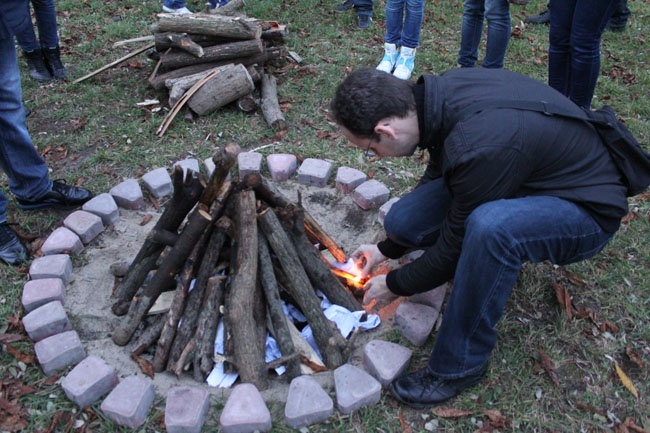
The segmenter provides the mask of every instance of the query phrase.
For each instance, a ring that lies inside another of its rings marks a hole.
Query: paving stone
[[[381,384],[369,374],[361,369],[350,364],[345,364],[334,370],[334,380],[337,403],[337,407],[340,412],[344,414],[348,414],[364,406],[375,404],[381,399]]]
[[[86,211],[80,210],[72,213],[65,218],[63,222],[63,225],[78,235],[83,244],[88,244],[104,230],[104,226],[101,217]]]
[[[445,283],[438,287],[426,292],[416,294],[409,297],[408,301],[421,304],[426,305],[433,308],[438,312],[440,312],[447,291],[449,287],[449,283]]]
[[[438,311],[429,306],[408,301],[404,301],[398,306],[395,315],[395,322],[396,326],[409,341],[416,346],[422,346],[426,341],[438,317]]]
[[[41,306],[53,301],[58,301],[65,305],[66,293],[64,282],[59,278],[45,278],[43,279],[31,280],[26,282],[23,287],[22,298],[22,304],[26,311],[29,312]]]
[[[378,207],[387,202],[390,192],[384,184],[374,179],[370,179],[358,186],[353,193],[353,201],[359,205],[362,209],[367,210]]]
[[[345,194],[353,192],[356,188],[367,180],[366,174],[356,169],[349,167],[338,167],[335,184],[337,190],[342,193]]]
[[[306,158],[297,170],[298,178],[298,183],[305,185],[308,185],[320,187],[325,187],[331,174],[332,164],[323,160],[311,158]]]
[[[158,198],[164,197],[171,194],[173,191],[173,184],[172,179],[166,168],[162,167],[144,174],[141,179],[145,187],[153,197]]]
[[[78,254],[84,249],[83,244],[78,235],[71,230],[65,227],[58,227],[50,234],[42,245],[41,250],[45,256],[64,253],[74,254]]]
[[[72,270],[72,263],[68,254],[56,254],[37,258],[33,260],[29,270],[29,275],[32,280],[47,278],[60,278],[66,285],[69,281]]]
[[[260,173],[262,168],[263,155],[257,152],[242,152],[237,155],[238,171],[238,176],[241,181],[247,174],[256,173]]]
[[[117,205],[110,193],[103,193],[96,196],[82,205],[82,210],[92,213],[99,216],[105,226],[112,224],[119,220],[119,210]]]
[[[272,154],[266,157],[267,166],[272,180],[279,181],[287,180],[296,172],[297,166],[297,159],[295,155],[291,154]]]
[[[110,189],[110,193],[118,206],[124,208],[124,209],[137,210],[144,208],[145,204],[142,190],[137,180],[135,179],[128,179]]]
[[[180,166],[184,171],[184,177],[187,173],[187,170],[190,170],[197,174],[200,173],[200,168],[198,160],[197,160],[193,158],[189,158],[184,160],[178,161],[177,162],[173,164],[172,168],[173,170],[176,166]]]
[[[60,301],[56,300],[41,306],[35,309],[24,316],[22,320],[25,330],[29,336],[34,341],[39,341],[43,339],[59,333],[72,330],[72,326]]]
[[[363,351],[365,367],[370,373],[374,377],[385,387],[404,371],[408,366],[412,353],[410,349],[395,343],[379,340],[370,340],[364,347]]]
[[[140,426],[144,423],[153,403],[155,397],[155,393],[152,381],[148,378],[139,376],[128,376],[121,381],[107,396],[103,401],[100,408],[104,415],[116,424],[132,428],[136,428]]]
[[[385,218],[393,204],[397,202],[401,198],[397,197],[394,197],[389,200],[379,207],[378,214],[378,222],[383,225]]]
[[[296,429],[325,421],[332,415],[334,410],[333,401],[313,377],[306,375],[295,377],[291,382],[285,407],[285,421],[289,427]]]
[[[272,428],[272,422],[270,413],[261,395],[255,386],[249,383],[243,383],[238,385],[234,388],[223,409],[220,419],[220,424],[222,433],[251,433],[255,431],[266,432]]]
[[[166,400],[165,415],[165,425],[167,433],[200,433],[204,423],[209,407],[209,394],[204,388],[185,386],[180,386],[169,389]]]
[[[61,385],[68,399],[77,404],[80,408],[84,408],[90,405],[109,392],[119,383],[119,379],[116,373],[115,368],[108,364],[102,359],[96,356],[90,355],[84,359],[71,370],[61,381]]]
[[[50,376],[67,367],[76,364],[85,358],[85,353],[79,337],[76,331],[72,330],[56,334],[39,341],[34,344],[34,351],[41,367],[45,375]]]

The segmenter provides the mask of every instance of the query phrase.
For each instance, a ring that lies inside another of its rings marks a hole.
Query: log
[[[188,107],[201,116],[206,115],[224,106],[253,91],[256,87],[245,66],[240,64],[227,66],[217,75],[205,83],[187,102]]]
[[[134,346],[135,348],[132,352],[133,355],[140,356],[159,339],[159,337],[165,322],[165,318],[164,315],[156,315],[153,319],[153,324],[150,324],[145,330],[139,337]]]
[[[269,126],[276,132],[286,130],[287,126],[284,117],[280,108],[277,93],[277,85],[275,77],[269,74],[263,74],[261,81],[261,92],[262,96],[261,101],[261,107],[264,118]]]
[[[183,95],[186,91],[199,81],[203,79],[216,70],[222,71],[231,65],[226,65],[189,75],[178,78],[169,79],[165,81],[165,85],[169,90],[169,105],[173,107],[176,103]]]
[[[212,159],[215,167],[207,187],[199,199],[199,202],[208,208],[213,205],[220,191],[223,190],[223,186],[226,181],[230,170],[233,166],[237,159],[237,155],[240,153],[240,149],[238,145],[234,143],[230,143],[214,155]]]
[[[261,39],[254,39],[217,45],[204,48],[204,55],[200,58],[181,51],[172,51],[161,56],[161,67],[166,70],[179,68],[191,65],[221,61],[258,55],[264,52],[263,45]]]
[[[236,13],[243,8],[244,4],[244,0],[230,0],[226,5],[216,8],[210,9],[210,13],[221,15],[232,15]]]
[[[204,382],[214,365],[214,348],[215,340],[220,313],[220,306],[223,302],[226,277],[220,276],[213,276],[208,281],[206,288],[205,300],[198,318],[196,333],[188,345],[191,343],[196,347],[193,359],[194,376],[197,381]],[[182,355],[177,363],[176,374],[179,375],[179,370],[185,363]],[[186,350],[182,352],[185,354]]]
[[[261,39],[262,28],[258,20],[247,18],[236,18],[213,14],[171,14],[163,13],[157,15],[158,19],[158,31],[163,32],[194,33],[227,38],[238,40],[244,40]]]
[[[248,94],[239,98],[236,103],[237,108],[241,111],[245,113],[250,113],[254,112],[257,108],[258,104],[256,100],[252,94]]]
[[[334,324],[325,317],[320,307],[320,302],[299,259],[296,250],[272,209],[267,209],[258,215],[258,222],[281,266],[289,282],[286,288],[297,303],[312,328],[314,337],[324,359],[325,364],[330,368],[336,368],[344,362],[341,351],[345,346],[345,341]]]
[[[155,46],[157,51],[165,51],[170,48],[174,48],[179,49],[199,58],[204,55],[203,47],[194,41],[188,34],[184,33],[165,32],[163,33],[158,33],[154,35]]]
[[[254,313],[256,278],[258,270],[258,246],[257,225],[255,221],[255,196],[252,190],[238,192],[236,202],[237,227],[235,260],[231,267],[231,285],[226,302],[226,329],[236,343],[233,347],[233,360],[242,381],[255,384],[261,390],[266,389],[268,385],[268,378],[264,358],[264,346],[260,345]]]

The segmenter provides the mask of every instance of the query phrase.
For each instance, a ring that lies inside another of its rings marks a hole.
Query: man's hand
[[[365,293],[363,300],[363,304],[369,304],[373,299],[376,300],[379,305],[387,305],[399,296],[389,290],[386,284],[386,274],[383,275],[379,275],[370,279],[364,286]]]
[[[351,257],[362,271],[362,277],[366,278],[375,266],[388,259],[378,249],[377,245],[371,244],[365,244],[360,246],[352,253]]]

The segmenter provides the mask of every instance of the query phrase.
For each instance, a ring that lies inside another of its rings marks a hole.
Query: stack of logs
[[[234,17],[210,13],[190,14],[159,14],[157,22],[152,27],[156,49],[149,55],[159,61],[149,81],[156,90],[169,89],[169,103],[171,107],[186,105],[195,115],[206,115],[228,104],[235,102],[238,108],[246,112],[252,112],[260,106],[266,121],[277,132],[287,128],[278,102],[276,81],[273,75],[264,72],[264,66],[272,61],[283,59],[288,53],[282,43],[287,31],[276,23],[241,17]],[[255,98],[256,83],[261,91],[261,98]]]
[[[133,346],[136,356],[155,346],[152,364],[154,371],[168,370],[179,376],[191,366],[195,380],[204,381],[214,366],[214,344],[218,320],[223,316],[226,332],[226,363],[240,374],[241,380],[265,389],[270,381],[269,370],[284,364],[289,379],[299,375],[304,364],[333,369],[344,363],[350,341],[344,339],[334,324],[324,316],[316,290],[323,292],[332,303],[357,311],[362,307],[349,289],[330,270],[318,244],[340,261],[345,261],[346,254],[322,229],[301,205],[292,203],[267,180],[259,174],[250,174],[238,181],[228,180],[228,173],[236,160],[237,146],[229,145],[213,157],[215,169],[207,185],[202,176],[176,168],[173,178],[174,192],[163,212],[118,286],[112,312],[122,316],[111,337],[117,345],[127,345],[138,330],[139,338]],[[307,319],[323,359],[315,361],[296,337],[295,325],[288,321],[282,310],[281,299],[296,306]],[[163,319],[146,327],[147,313],[162,292],[175,290],[173,303]],[[265,362],[264,344],[267,329],[277,339],[282,357],[271,364]],[[148,273],[154,275],[145,283]]]

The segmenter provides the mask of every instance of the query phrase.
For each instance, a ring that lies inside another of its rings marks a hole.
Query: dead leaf
[[[633,383],[632,382],[618,364],[619,363],[615,362],[615,366],[616,372],[621,381],[626,388],[633,394],[635,398],[638,398],[638,393]]]
[[[626,348],[626,353],[628,357],[631,361],[642,369],[645,369],[645,366],[641,357],[639,353],[628,345]]]
[[[36,361],[35,355],[25,353],[15,348],[11,344],[6,344],[6,351],[11,355],[17,360],[22,362],[28,365],[35,365]]]
[[[636,425],[634,420],[628,416],[624,422],[614,427],[614,433],[627,433],[631,432],[640,433],[650,433],[641,427]]]
[[[400,410],[399,413],[399,419],[402,433],[412,433],[412,430],[410,426],[405,419],[402,410]]]
[[[548,375],[551,381],[557,386],[559,386],[559,381],[555,369],[554,363],[551,357],[544,352],[540,349],[538,349],[538,353],[540,357],[542,365],[544,369]]]
[[[509,428],[510,424],[506,416],[502,414],[497,410],[484,410],[480,412],[487,416],[491,425],[496,429],[501,429]]]
[[[463,410],[454,408],[444,407],[439,407],[432,409],[433,414],[441,418],[450,419],[460,418],[472,415],[474,413],[471,411]]]
[[[579,287],[583,287],[586,285],[584,281],[579,277],[576,275],[572,273],[566,272],[565,274],[571,283]]]
[[[10,334],[2,333],[4,334],[0,334],[0,344],[6,344],[24,340],[27,338],[23,335],[15,334]]]
[[[131,354],[131,359],[133,359],[138,365],[141,371],[146,375],[153,379],[154,377],[154,370],[152,365],[151,362],[133,354]]]
[[[152,220],[153,216],[150,214],[146,214],[142,219],[139,224],[140,226],[144,226],[150,222]]]
[[[573,308],[571,298],[569,292],[563,284],[557,282],[553,282],[552,284],[554,288],[557,300],[561,308],[567,315],[568,320],[571,321],[573,317]]]
[[[307,366],[315,372],[320,372],[329,370],[327,368],[327,367],[317,364],[313,362],[308,358],[301,354],[300,359],[301,363],[305,364]]]

